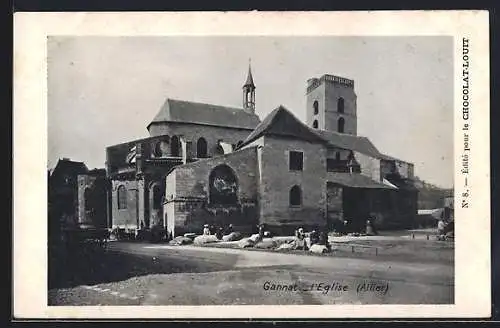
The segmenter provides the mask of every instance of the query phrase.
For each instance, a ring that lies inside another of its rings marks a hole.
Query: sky
[[[105,147],[149,136],[146,127],[157,113],[167,97],[234,107],[242,107],[242,86],[245,81],[250,57],[256,90],[256,112],[261,119],[281,104],[305,122],[306,106],[306,79],[327,74],[337,75],[354,80],[357,97],[358,134],[369,138],[382,153],[415,163],[415,175],[428,182],[447,188],[453,186],[453,47],[452,37],[438,36],[398,37],[204,37],[185,36],[181,37],[48,37],[48,169],[53,168],[59,159],[65,157],[77,161],[84,161],[89,168],[103,168],[105,161]]]

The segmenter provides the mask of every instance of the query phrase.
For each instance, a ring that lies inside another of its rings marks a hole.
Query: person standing
[[[366,235],[371,236],[375,235],[374,234],[373,227],[370,219],[369,218],[366,222]]]
[[[215,233],[216,237],[218,240],[222,240],[223,236],[223,228],[221,227],[220,226],[218,230],[217,228],[217,232]]]
[[[310,244],[311,246],[315,244],[318,244],[319,242],[319,232],[315,230],[313,230],[310,234]]]
[[[331,246],[328,240],[328,234],[326,231],[322,230],[319,234],[318,243],[320,245],[325,245],[329,252],[331,250]]]
[[[264,237],[265,228],[264,230],[264,224],[260,224],[259,226],[259,230],[258,235],[259,233],[259,238],[262,240]]]
[[[205,224],[203,230],[203,235],[210,235],[210,231],[209,226],[208,224]]]

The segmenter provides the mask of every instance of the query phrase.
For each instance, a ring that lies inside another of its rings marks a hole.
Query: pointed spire
[[[251,87],[255,89],[255,85],[253,79],[252,73],[251,70],[251,58],[249,58],[249,66],[247,78],[246,82],[243,87]]]

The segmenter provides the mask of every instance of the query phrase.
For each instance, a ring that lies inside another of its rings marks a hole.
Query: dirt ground
[[[338,239],[333,245],[333,253],[319,255],[301,251],[288,251],[281,254],[277,251],[228,248],[220,245],[201,246],[171,246],[163,244],[131,243],[113,242],[101,258],[94,258],[92,263],[81,263],[78,268],[87,268],[84,275],[79,271],[70,278],[69,283],[56,285],[48,291],[48,305],[161,305],[290,304],[448,304],[454,301],[454,243],[395,235],[369,239],[357,238]],[[303,287],[296,292],[265,290],[265,283],[297,284]],[[356,287],[363,283],[387,287],[387,293],[357,292]],[[348,285],[348,292],[329,291],[324,293],[324,286],[333,283]],[[307,286],[321,283],[323,289],[319,290]]]

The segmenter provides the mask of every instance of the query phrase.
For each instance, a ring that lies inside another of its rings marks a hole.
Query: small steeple
[[[251,69],[251,59],[249,59],[249,65],[247,78],[246,82],[243,87],[250,87],[254,89],[255,89],[255,85],[254,83],[252,74]]]
[[[251,59],[249,59],[249,65],[247,79],[244,85],[243,86],[243,108],[253,113],[255,112],[255,90],[256,88],[254,83],[252,74],[251,69]]]

